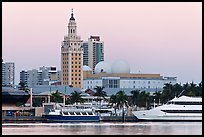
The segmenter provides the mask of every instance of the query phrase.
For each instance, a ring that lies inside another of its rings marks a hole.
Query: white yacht
[[[194,97],[182,96],[180,97],[176,97],[165,104],[151,109],[150,110],[136,111],[132,111],[133,114],[137,117],[139,121],[202,121],[202,97]]]

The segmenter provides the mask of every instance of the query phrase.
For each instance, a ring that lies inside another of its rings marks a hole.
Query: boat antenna
[[[177,96],[180,97],[182,95],[185,90],[182,90],[180,94]]]

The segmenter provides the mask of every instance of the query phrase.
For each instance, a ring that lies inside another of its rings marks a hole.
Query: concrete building
[[[82,88],[83,84],[83,73],[82,69],[83,63],[83,49],[81,45],[82,43],[80,36],[77,36],[77,25],[75,21],[75,19],[73,15],[73,11],[72,10],[71,17],[69,20],[68,27],[68,35],[64,36],[64,39],[61,46],[61,61],[62,79],[62,85],[67,85],[75,87]]]
[[[50,85],[57,82],[60,82],[61,78],[61,71],[57,71],[56,67],[54,66],[48,67],[42,66],[44,67],[40,67],[39,70],[35,69],[29,70],[25,71],[27,70],[22,70],[20,73],[20,82],[25,82],[28,87],[32,87],[38,85]]]
[[[104,42],[102,41],[100,41],[100,37],[98,36],[90,36],[90,38],[88,38],[88,41],[82,43],[82,46],[84,50],[83,59],[83,65],[90,66],[88,67],[92,68],[92,69],[94,73],[94,69],[96,65],[96,64],[102,61],[104,61]]]
[[[5,86],[14,86],[15,84],[15,64],[12,62],[3,62],[3,59],[2,62],[2,85]]]
[[[106,88],[111,90],[112,89],[137,89],[143,91],[158,91],[162,89],[165,83],[177,84],[176,83],[178,78],[174,77],[164,77],[159,74],[148,74],[130,73],[130,67],[127,62],[126,62],[122,60],[118,60],[113,63],[112,66],[108,66],[106,62],[101,62],[96,65],[95,70],[96,74],[92,74],[91,70],[86,67],[84,67],[84,79],[83,88],[84,90],[89,89],[93,89],[97,86],[102,86]]]

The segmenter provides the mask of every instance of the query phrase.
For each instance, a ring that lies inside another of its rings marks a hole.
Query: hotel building
[[[94,69],[96,65],[96,64],[102,61],[104,61],[104,42],[102,41],[100,41],[100,37],[98,36],[90,36],[90,38],[88,38],[88,41],[82,43],[82,46],[84,50],[83,59],[83,65],[85,66],[89,66],[93,71],[94,73]]]

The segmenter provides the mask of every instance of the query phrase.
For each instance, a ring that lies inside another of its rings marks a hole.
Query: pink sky
[[[67,26],[72,7],[74,10],[74,16],[77,23],[77,33],[83,40],[87,41],[90,35],[99,35],[104,43],[105,57],[105,61],[111,64],[118,59],[126,60],[130,64],[131,72],[139,73],[158,73],[164,76],[173,76],[177,77],[177,82],[181,83],[192,82],[199,83],[202,79],[202,2],[153,2],[131,2],[101,2],[58,2],[33,2],[2,2],[2,38],[3,42],[2,51],[2,57],[5,62],[15,62],[16,71],[16,84],[18,84],[21,70],[39,69],[42,66],[56,66],[60,71],[60,54],[61,42],[67,33]]]

